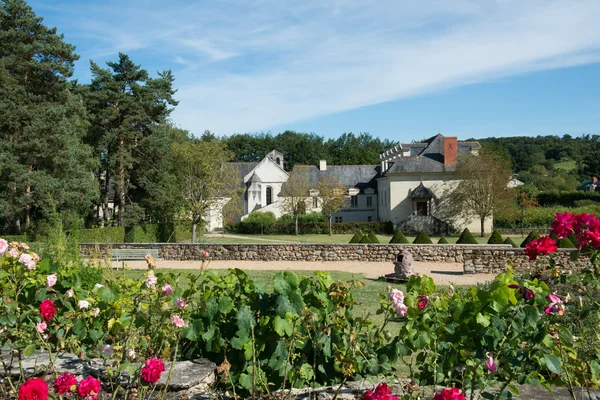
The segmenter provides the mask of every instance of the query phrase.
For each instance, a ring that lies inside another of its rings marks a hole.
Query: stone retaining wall
[[[158,248],[160,258],[167,260],[202,260],[204,251],[208,251],[212,260],[275,261],[338,261],[393,262],[397,254],[405,248],[411,252],[415,261],[426,262],[453,262],[464,263],[464,273],[496,273],[504,270],[507,264],[518,270],[535,267],[535,262],[530,261],[522,248],[513,248],[509,245],[462,245],[362,244],[234,244],[138,243],[121,243],[117,244],[80,244],[82,255],[99,257],[109,255],[111,249]],[[569,249],[560,249],[556,255],[557,263],[564,267],[579,269],[589,265],[589,260],[569,261]]]

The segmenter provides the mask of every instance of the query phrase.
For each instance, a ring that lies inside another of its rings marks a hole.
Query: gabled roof
[[[352,188],[356,188],[362,191],[368,188],[377,189],[377,179],[380,173],[380,165],[328,165],[325,171],[321,171],[318,167],[310,165],[295,165],[294,170],[301,168],[307,171],[309,181],[311,188],[316,188],[321,178],[325,176],[335,178],[348,189]]]
[[[413,190],[410,196],[412,198],[433,198],[434,196],[430,189],[426,188],[423,184],[422,181],[419,186]]]
[[[260,162],[230,162],[229,165],[233,166],[236,170],[238,174],[239,179],[238,180],[239,187],[245,187],[244,181],[244,177],[254,169]]]

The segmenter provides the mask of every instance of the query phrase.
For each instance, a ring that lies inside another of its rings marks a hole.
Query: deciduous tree
[[[297,236],[299,234],[298,225],[298,219],[300,215],[305,213],[307,205],[309,193],[311,187],[308,175],[308,167],[302,166],[297,166],[292,171],[287,181],[283,186],[280,196],[281,206],[283,212],[293,215],[295,220],[295,232]]]
[[[347,192],[345,186],[336,178],[327,174],[324,174],[318,184],[318,195],[321,205],[322,212],[328,217],[329,223],[329,235],[332,236],[332,223],[333,215],[342,209],[347,199]]]

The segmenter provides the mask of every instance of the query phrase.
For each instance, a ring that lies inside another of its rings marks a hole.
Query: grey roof
[[[260,162],[230,162],[228,164],[234,167],[238,173],[238,181],[239,187],[245,187],[244,184],[243,180],[246,175],[256,167],[259,163]]]
[[[249,180],[249,182],[256,182],[261,183],[262,181],[259,176],[255,173],[253,173]]]
[[[422,181],[419,186],[413,190],[410,196],[412,198],[433,198],[434,196],[430,189],[426,188],[423,184]]]
[[[323,176],[331,177],[335,178],[348,189],[352,188],[356,188],[362,191],[368,188],[377,189],[377,179],[380,173],[380,165],[328,165],[325,171],[321,171],[318,167],[310,165],[297,165],[293,168],[303,168],[307,170],[309,180],[311,187],[316,188],[319,182]]]

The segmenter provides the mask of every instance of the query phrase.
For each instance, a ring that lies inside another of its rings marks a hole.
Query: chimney
[[[327,163],[326,160],[320,160],[320,165],[319,167],[320,171],[326,171],[327,167]]]
[[[458,148],[457,143],[457,137],[444,137],[444,164],[455,164],[457,159]]]

